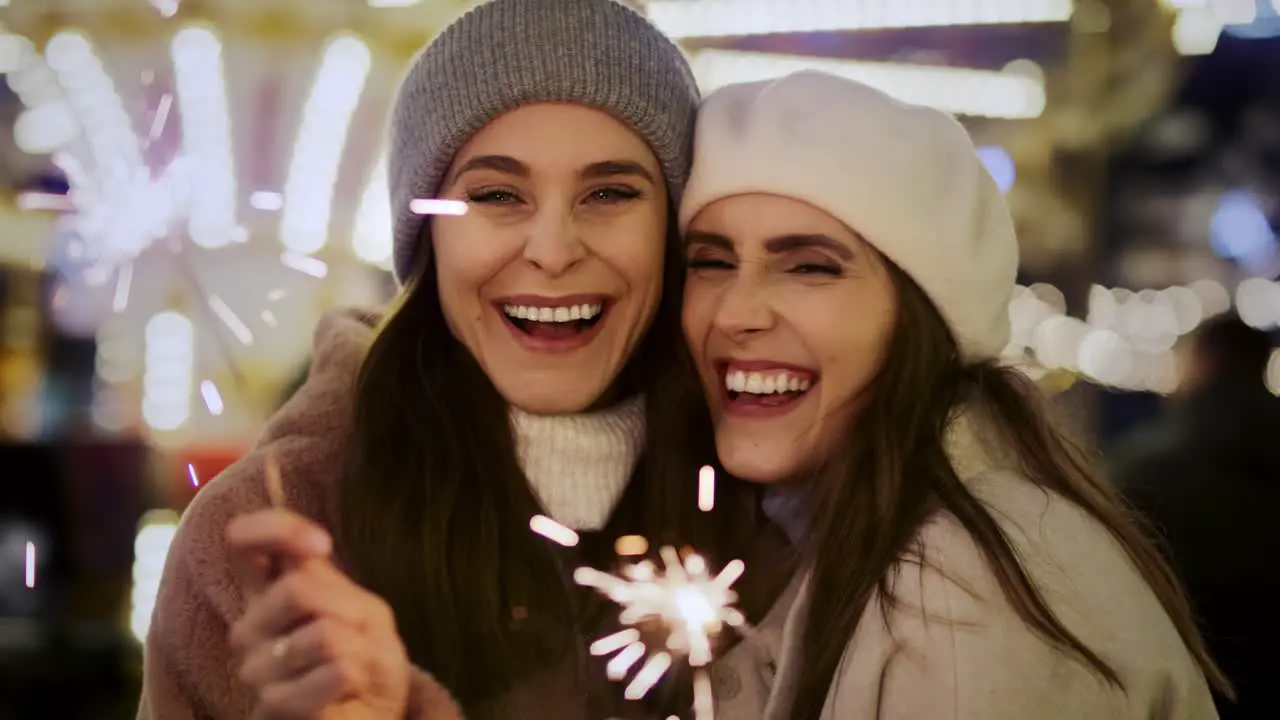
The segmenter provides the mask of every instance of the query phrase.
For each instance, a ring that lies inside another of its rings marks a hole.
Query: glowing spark
[[[630,627],[594,641],[589,647],[589,651],[592,655],[601,656],[610,654],[620,649],[639,641],[641,636],[639,630]]]
[[[278,321],[274,314],[269,310],[262,310],[261,317],[265,324],[273,328],[278,327]]]
[[[218,295],[209,295],[207,302],[209,307],[214,313],[231,331],[242,344],[250,346],[253,342],[253,335],[248,327]]]
[[[148,140],[153,141],[157,140],[162,136],[171,112],[173,101],[173,95],[169,93],[165,93],[161,98],[158,104],[148,135]]]
[[[576,532],[544,515],[534,515],[530,521],[530,528],[535,532],[563,546],[570,547],[577,545],[579,538]]]
[[[319,279],[324,279],[328,273],[328,265],[323,261],[314,257],[292,252],[284,252],[281,257],[281,263],[286,267],[290,268]]]
[[[634,663],[644,656],[646,648],[642,642],[633,642],[625,647],[623,651],[610,660],[606,667],[606,673],[610,680],[619,680],[623,678]]]
[[[215,416],[219,416],[225,411],[225,406],[220,393],[216,385],[210,380],[203,380],[200,386],[201,394],[210,413]]]
[[[701,511],[708,512],[714,508],[715,494],[715,470],[710,466],[704,466],[699,470],[698,483],[698,506]]]
[[[36,548],[34,542],[29,541],[25,543],[25,584],[27,588],[34,588],[36,583]]]
[[[410,209],[413,213],[421,215],[451,215],[458,216],[465,215],[468,210],[467,203],[459,200],[433,199],[420,198],[410,201]]]
[[[285,297],[286,293],[283,289],[278,289],[270,291],[267,296],[267,300],[270,302],[277,302]]]
[[[194,464],[189,463],[187,466],[188,475],[193,487],[198,488],[199,486],[199,479]]]
[[[633,556],[643,556],[648,550],[648,542],[643,536],[635,535],[627,535],[618,538],[615,542],[615,553],[620,556],[624,557]]]
[[[150,0],[150,4],[164,17],[169,18],[173,17],[177,12],[179,8],[179,0]]]
[[[740,559],[729,562],[715,578],[710,575],[706,562],[699,554],[689,553],[682,561],[673,547],[662,547],[660,553],[664,567],[661,571],[648,559],[626,567],[619,576],[586,567],[574,571],[574,581],[581,585],[594,588],[623,607],[619,618],[624,624],[634,626],[656,620],[667,629],[666,650],[652,654],[624,692],[628,699],[642,698],[671,666],[673,652],[685,656],[695,669],[695,710],[699,719],[711,717],[708,680],[702,669],[712,661],[711,641],[726,625],[742,628],[746,619],[733,605],[738,596],[731,588],[746,567]],[[603,656],[622,648],[606,666],[606,674],[617,681],[645,654],[645,647],[633,627],[596,640],[591,646],[591,653]]]
[[[256,191],[251,195],[250,202],[251,206],[259,210],[267,212],[272,212],[281,210],[284,206],[284,198],[280,193],[267,191]]]
[[[54,193],[24,192],[17,195],[16,203],[19,210],[26,211],[42,211],[71,212],[75,211],[75,206],[68,196]]]
[[[624,697],[629,700],[637,700],[644,697],[661,678],[672,664],[672,656],[664,651],[651,656],[624,691]]]
[[[113,299],[113,310],[118,313],[123,312],[128,306],[134,269],[134,264],[130,262],[121,266],[117,276],[117,281]]]
[[[698,669],[695,673],[693,682],[694,696],[694,710],[696,718],[712,718],[714,711],[714,704],[711,680],[705,669]]]

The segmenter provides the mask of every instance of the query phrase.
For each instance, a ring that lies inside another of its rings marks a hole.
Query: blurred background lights
[[[130,630],[139,643],[145,640],[155,606],[161,577],[169,548],[176,533],[179,518],[176,512],[165,510],[159,510],[146,513],[140,521],[134,544],[134,557],[130,610]]]
[[[1009,307],[1012,330],[1011,341],[1005,352],[1006,359],[1036,373],[1051,370],[1071,373],[1098,384],[1118,389],[1168,394],[1177,388],[1175,353],[1178,341],[1196,329],[1205,320],[1232,308],[1232,294],[1220,282],[1204,279],[1182,286],[1135,291],[1094,285],[1090,288],[1084,320],[1066,314],[1065,298],[1056,287],[1044,283],[1017,288]],[[1280,328],[1280,282],[1254,276],[1240,281],[1234,292],[1236,310],[1248,324],[1264,329]]]
[[[1231,190],[1222,194],[1213,213],[1210,226],[1210,238],[1214,251],[1221,257],[1229,259],[1255,262],[1275,255],[1276,238],[1265,213],[1254,194],[1246,190]]]

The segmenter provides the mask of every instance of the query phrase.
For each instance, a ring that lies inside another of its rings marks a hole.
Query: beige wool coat
[[[1104,528],[1075,505],[1011,472],[967,421],[953,428],[948,447],[958,474],[991,511],[1014,544],[1030,576],[1062,623],[1117,671],[1127,691],[1115,689],[1073,657],[1046,642],[1023,622],[1007,601],[973,539],[953,516],[939,513],[920,529],[918,538],[927,562],[903,567],[895,584],[898,605],[886,618],[873,598],[850,640],[826,700],[822,720],[1211,720],[1217,717],[1206,681],[1161,605],[1120,546]],[[807,617],[809,578],[802,572],[750,639],[727,654],[713,671],[719,717],[728,720],[788,720],[799,673],[799,642]]]

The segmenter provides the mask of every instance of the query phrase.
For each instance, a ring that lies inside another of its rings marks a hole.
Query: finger
[[[369,627],[378,617],[383,602],[357,585],[325,560],[311,560],[287,572],[269,584],[261,594],[250,601],[244,614],[232,627],[231,644],[243,653],[260,644],[271,642],[316,617],[324,617],[359,628]]]
[[[345,680],[346,676],[340,668],[332,663],[317,667],[294,679],[266,686],[258,694],[258,702],[253,714],[254,720],[303,720],[318,717],[327,705],[353,697],[355,693]]]
[[[326,530],[313,521],[289,510],[281,509],[268,509],[235,516],[226,527],[226,539],[229,547],[232,551],[291,557],[298,561],[314,557],[327,557],[332,550],[332,538]]]
[[[349,673],[357,684],[363,683],[372,655],[372,650],[368,637],[355,628],[327,618],[320,618],[299,627],[281,639],[259,645],[249,653],[239,668],[240,679],[250,686],[259,688],[297,678],[327,663],[350,667]]]
[[[237,580],[246,597],[251,599],[260,595],[271,579],[270,571],[273,565],[268,558],[260,554],[230,550],[228,554],[228,561]]]

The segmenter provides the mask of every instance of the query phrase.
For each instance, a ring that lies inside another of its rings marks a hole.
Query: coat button
[[[714,665],[711,670],[711,676],[714,695],[721,700],[732,700],[738,696],[742,689],[741,677],[735,669],[728,665]]]

